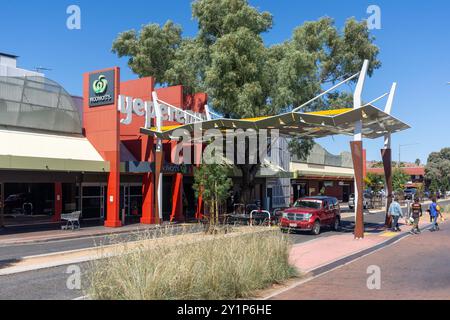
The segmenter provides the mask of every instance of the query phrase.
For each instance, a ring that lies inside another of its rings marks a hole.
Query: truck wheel
[[[312,229],[311,233],[316,236],[320,234],[321,228],[320,222],[317,220],[316,220]]]

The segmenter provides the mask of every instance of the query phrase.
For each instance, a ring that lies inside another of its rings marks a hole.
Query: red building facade
[[[122,114],[119,109],[119,95],[148,102],[153,101],[152,92],[156,92],[159,99],[178,108],[195,112],[203,113],[207,98],[206,94],[184,95],[183,86],[178,86],[155,89],[155,80],[151,77],[122,82],[120,80],[120,68],[113,68],[84,74],[83,117],[83,125],[85,136],[102,156],[110,165],[107,182],[105,227],[115,227],[122,226],[120,215],[120,196],[121,175],[125,166],[127,173],[138,177],[142,182],[142,215],[139,221],[144,224],[151,224],[160,223],[162,218],[157,212],[156,187],[159,177],[154,171],[164,170],[164,165],[171,165],[171,155],[175,142],[163,141],[163,152],[160,160],[155,152],[155,142],[153,137],[140,133],[140,129],[145,126],[145,115],[133,114],[131,123],[126,124],[122,122],[127,115]],[[163,175],[164,181],[166,176],[170,176],[170,187],[165,183],[164,192],[166,200],[170,196],[171,207],[170,212],[170,221],[181,221],[185,219],[183,215],[183,199],[183,190],[185,179],[192,179],[192,168],[187,174],[176,170]],[[91,106],[93,80],[100,74],[112,72],[114,76],[114,96],[110,103],[99,106]],[[174,121],[164,121],[163,125],[174,125]],[[141,168],[137,170],[130,170],[129,167]],[[201,205],[197,205],[196,209],[199,213]]]

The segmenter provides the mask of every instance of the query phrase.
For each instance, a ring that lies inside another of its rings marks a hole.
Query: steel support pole
[[[386,207],[385,226],[389,228],[392,223],[392,218],[388,215],[390,205],[391,205],[393,198],[392,172],[392,150],[389,148],[385,148],[381,150],[381,151],[385,177],[386,187]]]
[[[385,227],[390,228],[392,224],[392,217],[389,216],[389,208],[393,200],[393,195],[392,172],[392,160],[391,137],[391,133],[386,133],[384,141],[384,147],[381,151],[385,177],[386,187],[386,204]],[[393,102],[395,95],[397,83],[393,83],[390,92],[385,108],[385,112],[390,115],[392,111]]]
[[[362,141],[354,141],[350,143],[355,175],[355,195],[358,194],[358,197],[355,196],[355,214],[356,212],[355,221],[355,231],[354,229],[355,238],[358,239],[364,238],[364,226],[363,203],[363,190],[364,186],[363,171],[363,146]]]
[[[163,219],[162,205],[163,187],[163,175],[162,170],[164,158],[163,155],[163,141],[159,138],[157,138],[155,148],[155,189],[155,216],[157,224],[162,223]],[[154,105],[156,120],[156,126],[158,131],[162,131],[162,113],[160,105],[158,101],[158,97],[156,92],[152,92],[152,97]]]
[[[355,124],[354,136],[354,140],[351,144],[352,157],[353,161],[355,178],[355,228],[354,233],[355,239],[360,239],[364,238],[364,219],[363,204],[364,172],[362,134],[363,125],[362,120],[358,120]],[[354,93],[353,104],[353,108],[356,110],[362,108],[362,94],[369,65],[369,60],[364,60],[364,61]]]

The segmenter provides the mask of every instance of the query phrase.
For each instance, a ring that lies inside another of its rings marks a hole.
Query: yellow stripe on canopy
[[[354,110],[351,108],[346,108],[344,109],[337,109],[327,110],[312,112],[307,112],[306,114],[316,115],[329,116],[338,115]]]

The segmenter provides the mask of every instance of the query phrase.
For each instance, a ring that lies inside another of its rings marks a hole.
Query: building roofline
[[[16,55],[3,52],[0,51],[0,56],[3,56],[11,58],[18,58],[20,57]]]

